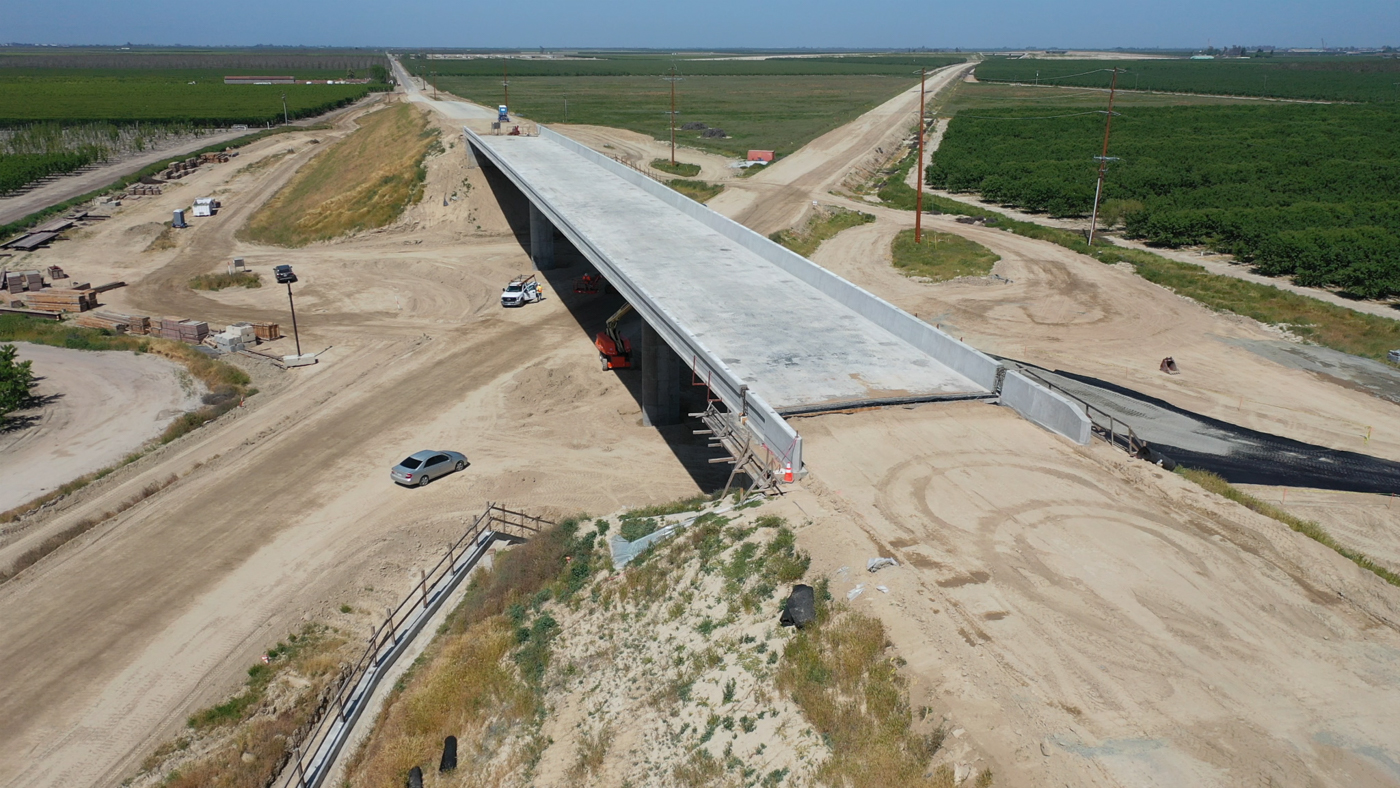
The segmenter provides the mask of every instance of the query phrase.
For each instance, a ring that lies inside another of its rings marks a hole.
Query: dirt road
[[[814,199],[823,199],[853,165],[881,148],[891,152],[910,131],[916,121],[920,90],[918,84],[851,122],[818,138],[791,155],[768,167],[760,174],[726,183],[726,191],[707,203],[709,207],[765,235],[794,225],[799,221]],[[958,64],[930,73],[926,81],[927,90],[931,95],[952,84],[972,68],[974,64]]]
[[[40,408],[14,413],[0,436],[0,511],[12,508],[80,476],[115,463],[150,439],[159,435],[175,416],[199,406],[200,387],[179,365],[155,356],[112,351],[83,351],[17,342],[19,360],[28,360],[40,382],[34,393],[44,401]]]

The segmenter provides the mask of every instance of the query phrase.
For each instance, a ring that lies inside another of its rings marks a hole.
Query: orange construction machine
[[[595,345],[599,352],[603,370],[632,368],[632,348],[629,340],[621,336],[618,330],[618,324],[632,309],[631,304],[626,304],[610,317],[606,323],[604,331],[597,334],[595,338]]]

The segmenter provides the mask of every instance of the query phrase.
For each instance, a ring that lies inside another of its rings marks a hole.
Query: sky
[[[1400,45],[1400,0],[1153,0],[1005,0],[995,3],[942,0],[714,0],[682,3],[671,0],[533,0],[484,3],[477,0],[403,0],[391,4],[359,0],[241,0],[235,3],[177,3],[148,0],[0,0],[0,42],[55,44],[271,45],[421,47],[880,48],[1200,48],[1231,45],[1299,47]]]

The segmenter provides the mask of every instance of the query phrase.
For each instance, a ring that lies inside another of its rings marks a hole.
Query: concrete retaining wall
[[[539,134],[605,168],[760,256],[841,303],[900,339],[909,343],[991,392],[996,392],[1000,362],[955,339],[884,300],[824,269],[799,255],[662,184],[584,145],[541,126]]]
[[[1090,443],[1092,423],[1083,410],[1067,398],[1015,371],[1007,370],[1000,393],[1000,404],[1010,407],[1026,419],[1058,434],[1064,435],[1082,445]]]

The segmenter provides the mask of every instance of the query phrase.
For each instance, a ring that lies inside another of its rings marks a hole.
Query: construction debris
[[[895,559],[888,557],[870,558],[867,563],[867,568],[868,572],[873,573],[877,572],[882,569],[888,567],[897,567],[898,565]]]
[[[1159,366],[1159,370],[1164,373],[1171,374],[1179,374],[1179,369],[1177,364],[1172,357],[1166,357],[1161,362]]]
[[[800,584],[794,586],[792,592],[786,602],[779,623],[783,626],[794,626],[800,629],[813,622],[816,618],[814,590],[811,586]]]
[[[699,135],[703,138],[718,139],[727,139],[728,135],[722,129],[714,128],[707,128]]]

